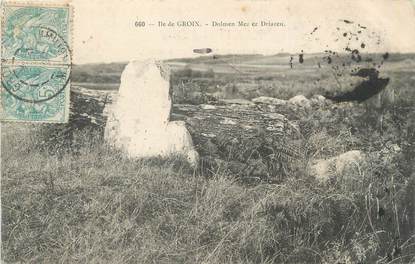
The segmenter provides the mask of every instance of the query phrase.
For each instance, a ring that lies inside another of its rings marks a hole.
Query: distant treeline
[[[113,63],[109,64],[99,64],[77,65],[74,66],[72,72],[72,81],[82,83],[120,83],[120,77],[122,72],[126,65],[126,63]],[[172,71],[172,79],[176,80],[180,79],[199,78],[212,78],[216,76],[212,68],[206,71],[200,71],[192,69],[189,65],[185,67],[180,69],[176,69]]]
[[[127,63],[111,63],[107,64],[92,64],[78,65],[74,65],[72,71],[72,82],[89,83],[120,83],[120,78],[121,74]]]
[[[185,68],[172,71],[172,76],[171,76],[173,80],[181,79],[200,78],[213,78],[215,77],[215,73],[212,68],[208,69],[207,71],[203,71],[195,70],[188,66],[185,67]]]

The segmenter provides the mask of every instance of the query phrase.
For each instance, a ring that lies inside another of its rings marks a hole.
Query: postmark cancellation
[[[52,4],[4,2],[2,6],[1,39],[1,121],[49,122],[66,123],[69,115],[69,97],[71,66],[72,36],[72,11],[69,3]]]

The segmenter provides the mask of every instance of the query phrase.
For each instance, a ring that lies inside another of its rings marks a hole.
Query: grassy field
[[[73,133],[73,138],[50,141],[51,134],[60,127],[56,125],[24,124],[2,124],[1,141],[2,258],[5,263],[289,263],[415,263],[415,124],[413,72],[391,67],[391,80],[398,100],[379,108],[373,108],[371,104],[329,107],[299,113],[297,122],[301,130],[307,158],[326,158],[357,148],[368,154],[356,169],[335,177],[332,181],[322,184],[309,175],[305,161],[293,161],[298,169],[276,185],[263,182],[248,184],[220,169],[212,175],[190,167],[180,158],[139,160],[131,159],[103,144],[101,132],[87,128]],[[193,87],[216,87],[234,79],[242,97],[248,93],[241,83],[252,83],[254,92],[260,83],[279,98],[301,93],[309,95],[316,91],[309,79],[318,78],[313,71],[278,72],[261,69],[261,74],[231,76],[235,73],[221,74],[207,70],[201,72],[192,69]],[[78,82],[87,82],[90,75],[86,70],[82,78],[77,75]],[[271,59],[262,58],[260,63],[269,64]],[[123,69],[118,65],[107,65],[113,69]],[[112,70],[101,67],[101,71],[106,74]],[[321,87],[334,85],[334,81]],[[185,101],[183,94],[178,98]],[[181,79],[176,75],[177,84]]]
[[[289,65],[290,54],[266,55],[230,55],[212,56],[205,56],[193,58],[175,59],[166,61],[172,68],[173,103],[204,103],[208,102],[207,98],[211,95],[218,98],[239,98],[250,99],[261,96],[268,96],[287,99],[299,94],[309,97],[316,94],[324,94],[333,90],[342,91],[353,88],[355,80],[349,76],[354,69],[365,67],[374,67],[373,63],[380,63],[382,55],[378,54],[365,54],[363,58],[374,61],[357,63],[346,58],[344,54],[329,64],[323,62],[325,54],[313,54],[305,55],[305,61],[302,65],[297,61],[293,61],[293,69]],[[381,76],[389,77],[388,92],[394,94],[395,104],[411,104],[415,99],[415,79],[414,74],[415,54],[390,54],[388,59],[379,69]],[[119,87],[121,72],[127,63],[111,63],[109,64],[98,64],[78,65],[74,66],[72,80],[73,84],[96,90],[115,90]],[[318,63],[322,64],[321,68],[317,67]]]
[[[241,184],[236,177],[220,173],[208,176],[190,168],[176,156],[167,160],[137,160],[129,159],[102,144],[100,135],[88,130],[77,132],[70,143],[49,145],[47,135],[51,125],[4,124],[2,129],[2,255],[5,263],[373,263],[408,263],[415,261],[414,212],[415,175],[413,171],[413,150],[409,140],[413,139],[413,120],[403,124],[401,133],[396,132],[394,141],[402,141],[401,146],[409,145],[397,156],[384,152],[369,157],[353,175],[338,175],[338,181],[322,186],[304,171],[290,176],[280,185],[263,183],[252,185]],[[353,136],[343,127],[335,128],[339,134],[318,130],[311,121],[303,120],[312,132],[306,137],[311,155],[335,153],[367,140],[372,141],[365,147],[382,149],[382,144],[388,141],[393,127],[390,122],[387,133],[375,141],[376,135]]]

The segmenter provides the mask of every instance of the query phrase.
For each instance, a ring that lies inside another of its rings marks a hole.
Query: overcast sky
[[[410,0],[296,0],[275,0],[267,1],[261,0],[239,1],[209,0],[168,0],[160,1],[142,0],[138,1],[128,0],[73,0],[74,12],[74,51],[73,62],[78,63],[127,61],[152,57],[160,59],[197,56],[192,53],[193,48],[210,47],[217,53],[255,53],[272,54],[282,52],[321,52],[328,49],[340,51],[345,48],[345,38],[340,37],[346,29],[355,30],[359,23],[367,28],[366,32],[359,36],[359,41],[352,40],[359,46],[362,41],[366,45],[364,51],[415,52],[415,15],[414,2]],[[263,21],[284,22],[284,27],[229,28],[205,26],[213,21],[231,22],[240,20],[248,22]],[[170,27],[161,28],[147,24],[168,21],[176,22],[181,20],[200,21],[203,26],[196,28]],[[135,27],[135,21],[146,21],[146,27]],[[347,24],[341,21],[345,19],[355,23]],[[378,45],[377,35],[382,39]],[[314,33],[310,34],[317,26],[318,28]]]

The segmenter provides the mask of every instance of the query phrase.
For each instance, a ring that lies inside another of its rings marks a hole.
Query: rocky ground
[[[79,88],[73,90],[71,96],[71,115],[69,124],[22,125],[12,124],[2,127],[2,223],[2,254],[6,262],[81,263],[358,263],[410,263],[414,261],[414,200],[415,176],[414,172],[415,112],[413,106],[404,104],[377,108],[375,102],[355,103],[334,103],[319,96],[295,96],[290,100],[274,97],[255,97],[250,100],[222,98],[197,104],[174,104],[170,119],[185,121],[201,158],[198,170],[194,170],[177,158],[145,160],[128,158],[122,153],[104,144],[103,134],[109,108],[116,100],[116,92],[102,92]]]
[[[171,121],[178,120],[185,121],[187,127],[192,136],[195,147],[201,156],[199,167],[209,172],[224,168],[230,173],[248,179],[279,181],[291,172],[298,169],[300,163],[308,166],[310,173],[321,179],[328,180],[336,170],[336,156],[342,156],[343,164],[337,166],[343,168],[361,161],[366,154],[381,152],[387,147],[391,151],[390,155],[399,155],[404,146],[396,139],[366,142],[372,138],[365,129],[384,131],[383,138],[389,129],[397,130],[401,125],[397,119],[393,125],[389,123],[390,113],[372,107],[374,103],[368,102],[364,104],[352,103],[335,103],[320,95],[309,98],[299,95],[287,100],[262,96],[251,100],[239,99],[221,99],[209,104],[174,104],[171,116]],[[65,127],[80,129],[84,127],[96,127],[99,131],[104,128],[108,112],[116,100],[116,92],[91,92],[82,88],[72,93],[71,122]],[[333,139],[336,135],[346,137],[341,139],[337,138],[339,145],[330,150],[321,149],[318,153],[310,154],[311,142],[318,133],[324,133],[327,138]],[[365,118],[370,119],[370,124],[360,119]],[[359,154],[347,156],[348,152]],[[405,110],[396,108],[395,112]],[[329,169],[334,163],[334,168]]]
[[[334,103],[319,96],[308,98],[298,96],[291,100],[267,97],[244,99],[221,99],[209,104],[174,104],[170,119],[185,121],[201,158],[198,171],[177,171],[177,161],[169,159],[161,164],[131,159],[103,145],[103,134],[108,111],[116,100],[116,93],[83,91],[72,91],[71,122],[63,125],[44,125],[29,133],[36,143],[27,142],[29,137],[21,135],[10,142],[20,142],[29,148],[34,144],[32,152],[9,151],[10,155],[22,156],[30,166],[17,169],[8,157],[5,166],[8,190],[4,199],[9,204],[24,192],[32,193],[34,178],[22,186],[23,178],[39,170],[41,175],[51,167],[49,174],[38,187],[47,196],[25,201],[27,208],[17,203],[13,210],[6,210],[9,219],[22,208],[36,220],[54,223],[53,231],[60,236],[53,238],[64,245],[90,242],[90,238],[81,231],[74,234],[76,241],[61,228],[57,221],[89,230],[98,234],[103,230],[112,230],[114,225],[101,220],[102,216],[135,227],[122,233],[107,232],[103,239],[104,248],[118,248],[118,253],[107,255],[110,259],[135,257],[144,263],[150,261],[176,261],[176,253],[185,263],[191,263],[200,258],[208,258],[207,263],[223,262],[230,263],[236,258],[260,263],[263,257],[284,262],[311,263],[355,263],[359,261],[390,263],[413,260],[414,206],[413,199],[414,175],[415,110],[409,106],[397,106],[381,109],[374,107],[372,103]],[[9,258],[37,256],[55,259],[71,259],[79,251],[51,244],[48,239],[55,236],[43,228],[44,245],[56,251],[57,255],[29,246],[30,253],[20,248],[25,244],[10,232],[12,228],[20,237],[37,231],[41,227],[22,229],[16,221],[5,224],[8,241],[5,247]],[[83,204],[93,207],[88,197],[93,196],[97,210],[108,205],[107,193],[120,196],[125,207],[85,218],[85,209],[70,208],[72,218],[66,220],[46,214]],[[138,217],[150,226],[141,240],[113,245],[114,236],[129,236],[144,227],[142,222],[134,222]],[[173,203],[161,206],[158,197],[139,199],[144,211],[135,212],[138,203],[135,197],[149,192],[164,194]],[[90,258],[102,260],[107,257],[92,247],[86,247],[91,253]],[[161,228],[166,219],[177,219],[167,225],[183,231],[177,233]],[[139,245],[151,243],[149,237],[155,238],[157,250],[144,249]],[[44,199],[53,199],[70,204],[63,208]],[[166,240],[178,246],[174,248],[161,246]],[[176,203],[193,204],[189,207],[178,207]],[[30,209],[50,207],[47,211]],[[104,197],[97,190],[106,189]],[[76,209],[83,211],[77,215],[72,213]],[[46,166],[37,168],[38,161]],[[152,251],[162,255],[150,255]]]
[[[364,102],[334,102],[323,97],[324,89],[338,90],[333,76],[308,68],[303,71],[280,67],[253,67],[249,74],[236,74],[224,65],[217,66],[227,74],[221,75],[208,68],[209,64],[199,64],[203,72],[184,68],[184,74],[173,78],[173,106],[170,119],[184,121],[192,137],[194,145],[201,157],[197,168],[191,168],[180,156],[165,159],[142,159],[132,158],[104,143],[104,131],[108,115],[117,99],[116,83],[102,86],[107,81],[118,79],[125,65],[95,65],[84,81],[90,86],[73,85],[71,96],[71,115],[69,124],[20,125],[8,124],[2,128],[2,234],[2,255],[7,262],[82,263],[410,263],[415,260],[415,205],[413,196],[415,188],[415,115],[412,70],[402,70],[402,63],[395,63],[386,77],[391,79],[384,93]],[[347,80],[342,87],[350,88]]]

